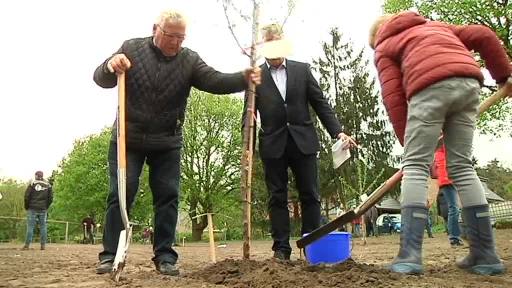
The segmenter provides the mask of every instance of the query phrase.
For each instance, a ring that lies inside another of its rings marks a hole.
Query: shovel
[[[128,249],[132,234],[132,227],[128,217],[126,201],[126,152],[125,129],[125,100],[125,74],[123,73],[118,75],[118,79],[117,83],[118,87],[118,101],[117,126],[117,157],[118,169],[117,173],[118,179],[118,190],[119,206],[122,220],[125,228],[120,233],[116,254],[111,275],[114,281],[118,282],[122,271],[124,267]]]
[[[331,221],[313,231],[300,239],[296,243],[297,247],[301,249],[340,227],[344,224],[349,223],[356,218],[360,217],[372,207],[381,201],[388,191],[401,181],[403,174],[401,170],[398,171],[371,193],[369,197],[365,200],[356,208],[348,211]],[[478,111],[479,116],[490,107],[507,96],[506,91],[503,87],[480,104]],[[508,79],[508,84],[512,86],[512,77]]]

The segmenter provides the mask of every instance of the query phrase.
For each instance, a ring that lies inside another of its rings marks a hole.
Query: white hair
[[[161,12],[161,13],[156,20],[155,24],[168,23],[180,23],[185,25],[187,24],[187,20],[185,16],[182,12],[175,10],[170,9],[172,10],[168,10]]]
[[[273,36],[277,36],[282,37],[283,35],[283,30],[281,25],[277,23],[273,23],[266,25],[261,28],[264,37],[273,38]]]

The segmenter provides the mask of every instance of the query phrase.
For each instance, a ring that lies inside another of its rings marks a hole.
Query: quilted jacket
[[[126,134],[128,147],[157,150],[178,148],[182,146],[182,126],[185,119],[185,111],[189,94],[192,87],[214,94],[227,94],[241,91],[247,88],[243,73],[236,73],[228,74],[217,71],[205,63],[197,53],[187,48],[183,48],[176,56],[165,56],[153,43],[152,37],[127,40],[115,54],[124,53],[132,64],[126,75],[126,106]],[[117,83],[117,76],[107,70],[108,57],[94,72],[94,81],[103,88],[114,88]],[[116,124],[114,123],[112,141],[116,140]]]
[[[487,27],[480,25],[457,26],[435,21],[429,21],[422,16],[414,12],[405,12],[396,15],[384,23],[377,33],[375,40],[375,61],[382,90],[382,95],[384,104],[397,136],[403,146],[407,114],[407,101],[420,91],[437,82],[453,77],[465,77],[474,78],[483,83],[483,76],[479,65],[474,58],[471,50],[478,52],[485,63],[492,77],[499,83],[505,82],[512,70],[504,49],[495,33]]]

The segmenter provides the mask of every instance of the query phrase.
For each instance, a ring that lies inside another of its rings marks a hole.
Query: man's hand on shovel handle
[[[110,72],[112,73],[121,74],[123,73],[131,67],[131,63],[129,59],[127,58],[125,54],[121,53],[120,54],[116,54],[109,59],[107,63],[107,67]]]

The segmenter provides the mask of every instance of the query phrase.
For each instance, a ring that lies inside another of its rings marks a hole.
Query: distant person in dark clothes
[[[39,223],[40,233],[40,249],[44,251],[47,240],[47,211],[53,200],[52,186],[43,178],[43,172],[38,170],[35,174],[35,180],[30,183],[26,190],[24,200],[24,207],[27,211],[27,229],[25,243],[22,249],[27,250],[33,238],[33,232],[37,222]]]
[[[93,244],[94,244],[94,234],[95,222],[91,215],[88,215],[87,217],[82,220],[82,223],[84,231],[84,244],[87,240],[88,243]]]

